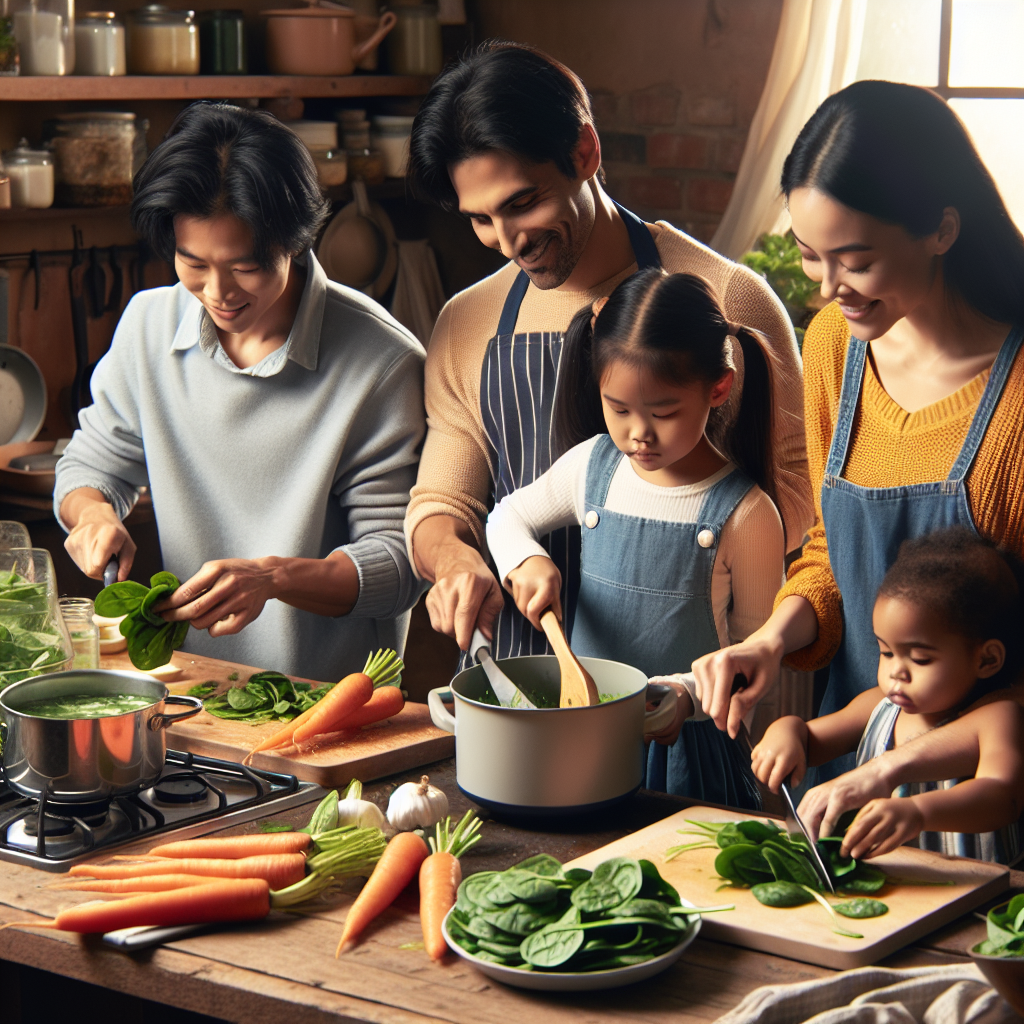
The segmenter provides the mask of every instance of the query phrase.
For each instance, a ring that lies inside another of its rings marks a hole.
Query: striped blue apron
[[[490,339],[483,363],[481,377],[481,406],[492,479],[492,506],[516,489],[528,485],[548,470],[552,462],[552,417],[562,346],[561,330],[515,334],[519,311],[530,283],[528,275],[521,270],[506,298],[495,336]],[[504,593],[504,606],[495,624],[492,648],[494,658],[501,658],[550,653],[545,636],[534,629],[518,611],[510,594]],[[563,575],[561,601],[567,633],[572,624],[580,578],[580,528],[571,526],[552,533],[541,542]],[[631,212],[616,204],[628,232],[638,269],[661,266],[657,249],[646,225]],[[464,654],[462,669],[470,662]]]

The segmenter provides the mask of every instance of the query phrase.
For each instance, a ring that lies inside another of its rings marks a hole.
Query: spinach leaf
[[[887,914],[889,909],[886,904],[878,900],[862,897],[858,897],[846,902],[833,904],[833,909],[841,915],[852,918],[871,918]]]
[[[98,614],[110,617],[125,616],[119,628],[122,635],[126,638],[130,660],[135,667],[144,670],[151,670],[169,662],[173,651],[181,647],[186,639],[189,626],[189,622],[168,622],[152,610],[154,605],[177,589],[180,582],[171,572],[162,571],[151,577],[149,589],[133,581],[123,581],[104,588],[96,598],[95,607]]]
[[[643,879],[641,868],[637,861],[628,858],[620,857],[610,859],[598,865],[590,879],[572,892],[571,899],[573,906],[584,912],[591,913],[610,909],[630,899],[639,892]]]
[[[508,934],[520,936],[526,936],[557,920],[557,902],[553,900],[549,903],[541,906],[525,903],[516,903],[498,910],[484,912],[478,918]]]
[[[585,932],[580,928],[572,927],[581,923],[580,910],[577,906],[570,906],[558,921],[528,936],[520,945],[520,953],[525,961],[536,967],[547,968],[557,967],[565,963],[577,952],[584,942]]]
[[[988,956],[1011,958],[1024,958],[1024,894],[1018,894],[1007,903],[992,908],[987,914],[987,939],[973,948],[972,952]]]
[[[312,706],[327,693],[329,686],[311,689],[307,686],[296,686],[287,676],[275,671],[265,671],[252,674],[244,686],[231,688],[216,696],[210,696],[204,700],[204,708],[211,714],[222,719],[243,721],[255,725],[273,721],[288,722]]]
[[[793,907],[803,905],[814,900],[803,886],[790,881],[776,881],[755,885],[751,890],[756,899],[764,905],[774,907]]]
[[[762,845],[763,855],[777,880],[788,881],[820,889],[820,883],[816,872],[803,854],[788,851],[779,844],[769,842]]]
[[[661,876],[655,864],[649,860],[641,859],[639,863],[643,880],[639,894],[640,898],[651,900],[659,900],[673,907],[677,907],[682,904],[678,893],[674,887]]]
[[[860,894],[872,894],[882,889],[885,885],[888,879],[885,873],[872,865],[860,862],[854,871],[842,878],[837,888],[845,893]]]
[[[514,866],[517,869],[552,878],[565,878],[561,863],[554,857],[548,854],[539,854],[525,860]]]
[[[106,617],[117,618],[137,611],[150,589],[135,581],[128,580],[118,582],[104,588],[97,596],[94,603],[94,607],[97,614]]]

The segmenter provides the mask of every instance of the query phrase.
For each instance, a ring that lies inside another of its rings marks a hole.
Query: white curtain
[[[749,132],[730,203],[710,245],[719,252],[735,260],[751,248],[763,232],[785,232],[790,226],[779,184],[783,163],[803,124],[826,97],[857,79],[868,0],[785,0],[767,80]]]

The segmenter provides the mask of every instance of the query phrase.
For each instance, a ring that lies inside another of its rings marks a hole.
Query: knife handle
[[[117,553],[111,557],[103,571],[103,581],[105,587],[117,582],[119,570],[119,559]]]

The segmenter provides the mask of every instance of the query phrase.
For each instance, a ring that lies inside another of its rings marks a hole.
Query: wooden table
[[[370,1022],[377,1024],[492,1024],[498,1020],[536,1024],[620,1024],[624,1022],[712,1022],[757,986],[807,980],[832,973],[825,969],[698,938],[673,969],[640,986],[591,994],[547,995],[502,987],[451,956],[441,965],[431,964],[421,950],[400,948],[421,939],[415,906],[398,905],[385,915],[357,950],[336,961],[333,956],[349,900],[341,899],[301,917],[276,914],[268,921],[187,939],[145,953],[126,955],[93,940],[52,932],[15,929],[0,931],[0,958],[194,1012],[248,1024]],[[624,809],[554,834],[490,822],[483,829],[484,840],[464,859],[465,872],[504,868],[542,850],[566,861],[673,813],[685,803],[664,795],[643,792]],[[0,922],[16,921],[57,910],[61,894],[39,889],[59,876],[4,863],[0,865]],[[969,916],[883,962],[885,966],[901,967],[963,962],[968,947],[983,938],[983,924]],[[461,814],[468,805],[456,787],[452,760],[428,768],[433,781],[450,793],[453,814]],[[418,771],[368,786],[365,794],[383,806],[394,784],[419,776]],[[305,824],[311,806],[278,817]],[[1024,888],[1024,874],[1014,872],[1014,888]],[[36,1020],[25,1005],[22,1020]],[[253,831],[253,824],[233,831]]]

